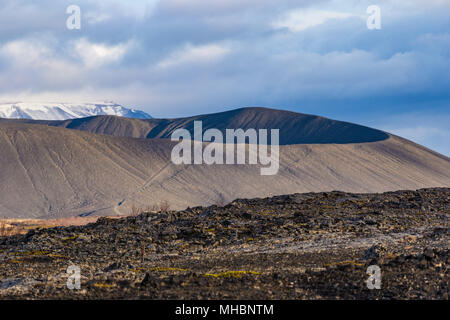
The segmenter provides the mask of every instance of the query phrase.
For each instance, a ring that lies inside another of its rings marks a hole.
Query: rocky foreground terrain
[[[5,299],[263,299],[449,299],[449,240],[450,188],[438,188],[375,194],[352,194],[340,192],[297,194],[261,199],[237,200],[225,206],[198,207],[176,212],[147,213],[120,219],[100,218],[97,222],[82,226],[31,230],[25,235],[0,238],[0,298]],[[366,272],[369,265],[378,265],[381,270],[381,289],[368,290],[366,283],[368,276]],[[81,274],[81,289],[67,289],[67,268],[72,265],[79,266]]]

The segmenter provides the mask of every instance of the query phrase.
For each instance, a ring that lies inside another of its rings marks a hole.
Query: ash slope
[[[137,139],[117,138],[58,128],[36,125],[14,124],[1,124],[0,129],[0,162],[2,170],[0,172],[0,214],[9,217],[61,217],[87,213],[110,207],[129,190],[138,189],[152,173],[158,171],[169,157],[170,150],[163,140],[150,143]]]
[[[0,215],[8,217],[35,218],[54,218],[78,215],[110,215],[130,213],[132,206],[145,207],[167,200],[174,209],[231,201],[237,198],[251,198],[299,192],[340,190],[350,192],[380,192],[392,190],[450,186],[450,160],[446,157],[399,137],[388,135],[387,139],[371,142],[337,144],[333,143],[289,144],[280,146],[280,170],[276,176],[261,176],[259,165],[173,165],[170,160],[170,154],[174,143],[165,139],[144,139],[110,136],[50,126],[11,120],[0,122],[0,182]],[[265,122],[258,124],[258,111],[262,112],[264,120],[276,119],[278,112],[268,117],[267,110],[251,109],[246,112],[241,109],[229,114],[235,127],[279,125]],[[330,120],[319,118],[322,124],[305,133],[310,138],[323,136],[322,129],[329,134],[330,126],[326,125]],[[117,126],[117,122],[108,129],[120,135],[129,135],[128,127]],[[302,139],[301,132],[296,137],[296,130],[286,130],[287,139]],[[366,141],[367,136],[354,134],[354,141]],[[234,116],[243,112],[245,116],[243,122],[237,122]],[[137,123],[131,119],[120,119],[119,123]],[[170,130],[158,131],[163,138]],[[91,119],[117,119],[100,117]],[[348,124],[344,123],[341,128],[348,128]],[[220,114],[217,119],[223,119],[224,115]],[[287,128],[296,127],[286,124]]]
[[[0,299],[47,299],[51,298],[76,299],[352,299],[448,299],[449,228],[450,188],[439,188],[414,191],[402,191],[379,194],[351,194],[339,192],[298,194],[263,199],[237,200],[224,207],[198,207],[178,212],[145,213],[138,216],[119,219],[102,218],[95,223],[82,227],[57,228],[31,231],[26,235],[0,239]],[[67,290],[67,268],[71,263],[80,266],[82,276],[81,291]],[[379,265],[382,273],[381,290],[368,290],[366,269],[370,265]]]

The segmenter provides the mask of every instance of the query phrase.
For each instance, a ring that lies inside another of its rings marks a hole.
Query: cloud
[[[307,29],[313,27],[320,25],[330,20],[339,20],[346,19],[350,17],[354,17],[354,15],[350,13],[340,12],[326,11],[314,10],[308,9],[310,10],[295,10],[282,14],[284,15],[272,23],[272,26],[277,29],[286,28],[293,32],[299,32]]]
[[[447,124],[450,123],[450,116],[448,113],[438,112],[433,113],[427,112],[411,112],[409,113],[403,113],[395,115],[387,116],[383,119],[383,121],[376,124],[379,128],[426,146],[445,155],[450,156],[450,146],[448,142],[450,139],[450,129]]]
[[[322,0],[317,0],[313,1],[309,0],[279,0],[275,3],[271,0],[218,0],[210,1],[206,4],[204,0],[163,0],[158,3],[156,9],[165,14],[177,14],[202,15],[226,15],[236,13],[249,12],[247,11],[255,12],[276,11],[294,7],[300,7],[307,6],[314,2],[316,3],[327,2]]]
[[[228,54],[231,50],[227,46],[215,44],[210,44],[198,46],[194,46],[191,44],[186,44],[183,48],[179,49],[172,53],[166,58],[159,62],[156,66],[158,68],[165,68],[174,67],[186,64],[199,63],[206,63],[216,61]]]
[[[11,94],[23,91],[34,91],[34,89],[40,90],[44,87],[51,87],[56,90],[65,87],[71,87],[75,84],[74,80],[80,79],[81,74],[79,68],[68,59],[59,55],[54,49],[55,44],[53,39],[48,38],[44,39],[29,39],[17,40],[9,42],[0,47],[0,65],[3,64],[2,71],[0,74],[0,94]]]
[[[88,68],[97,68],[106,64],[115,63],[119,62],[124,56],[131,46],[133,41],[126,43],[120,43],[116,45],[109,45],[98,43],[93,43],[89,41],[85,38],[80,39],[72,42],[74,54],[80,57],[84,65]]]
[[[111,20],[113,17],[111,14],[102,12],[95,12],[91,11],[84,14],[84,18],[85,18],[88,24],[94,25],[99,23],[103,23]]]
[[[20,64],[29,65],[38,63],[47,57],[51,54],[51,50],[46,46],[39,42],[35,41],[16,40],[7,43],[0,48],[0,52],[5,58],[9,58],[14,63],[19,65]]]

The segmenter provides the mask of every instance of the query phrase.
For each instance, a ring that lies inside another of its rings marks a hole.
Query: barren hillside
[[[280,170],[276,176],[260,176],[260,165],[174,165],[170,160],[170,153],[174,143],[166,139],[144,139],[117,137],[16,121],[0,122],[0,166],[0,216],[28,218],[56,218],[77,215],[112,215],[129,213],[132,206],[145,207],[165,201],[169,202],[173,209],[231,201],[237,198],[249,198],[301,192],[338,190],[352,192],[378,192],[392,190],[450,186],[450,159],[404,139],[393,136],[374,142],[347,143],[343,144],[317,142],[324,132],[349,131],[347,140],[363,141],[368,140],[367,134],[378,135],[380,131],[345,123],[333,122],[335,128],[326,125],[332,120],[316,117],[311,122],[318,122],[317,126],[309,125],[309,138],[304,138],[301,130],[298,137],[287,137],[285,142],[315,138],[316,143],[307,144],[288,144],[280,147]],[[238,127],[275,127],[278,123],[267,123],[268,115],[262,121],[253,108],[241,123],[233,117],[238,115],[231,113],[231,121]],[[297,123],[293,122],[283,127],[285,132],[295,135]],[[177,124],[157,136],[165,137],[174,128],[182,125]],[[139,120],[120,119],[120,123],[134,123]],[[220,123],[208,122],[211,127]]]
[[[181,128],[187,128],[192,134],[194,121],[202,121],[204,130],[215,128],[225,133],[225,129],[278,129],[280,129],[280,145],[296,144],[339,143],[357,143],[378,141],[388,139],[388,134],[378,130],[350,123],[328,119],[322,117],[280,110],[252,107],[254,108],[244,108],[218,113],[202,115],[184,118],[170,119],[132,119],[114,116],[100,116],[60,121],[37,121],[1,119],[0,121],[11,121],[42,124],[116,136],[142,138],[170,138],[174,130]]]

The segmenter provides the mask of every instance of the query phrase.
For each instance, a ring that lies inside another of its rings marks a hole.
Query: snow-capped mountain
[[[0,118],[19,118],[39,120],[62,120],[100,115],[112,115],[133,118],[149,119],[151,116],[145,112],[134,109],[130,109],[110,101],[99,103],[77,103],[31,102],[0,103]]]

